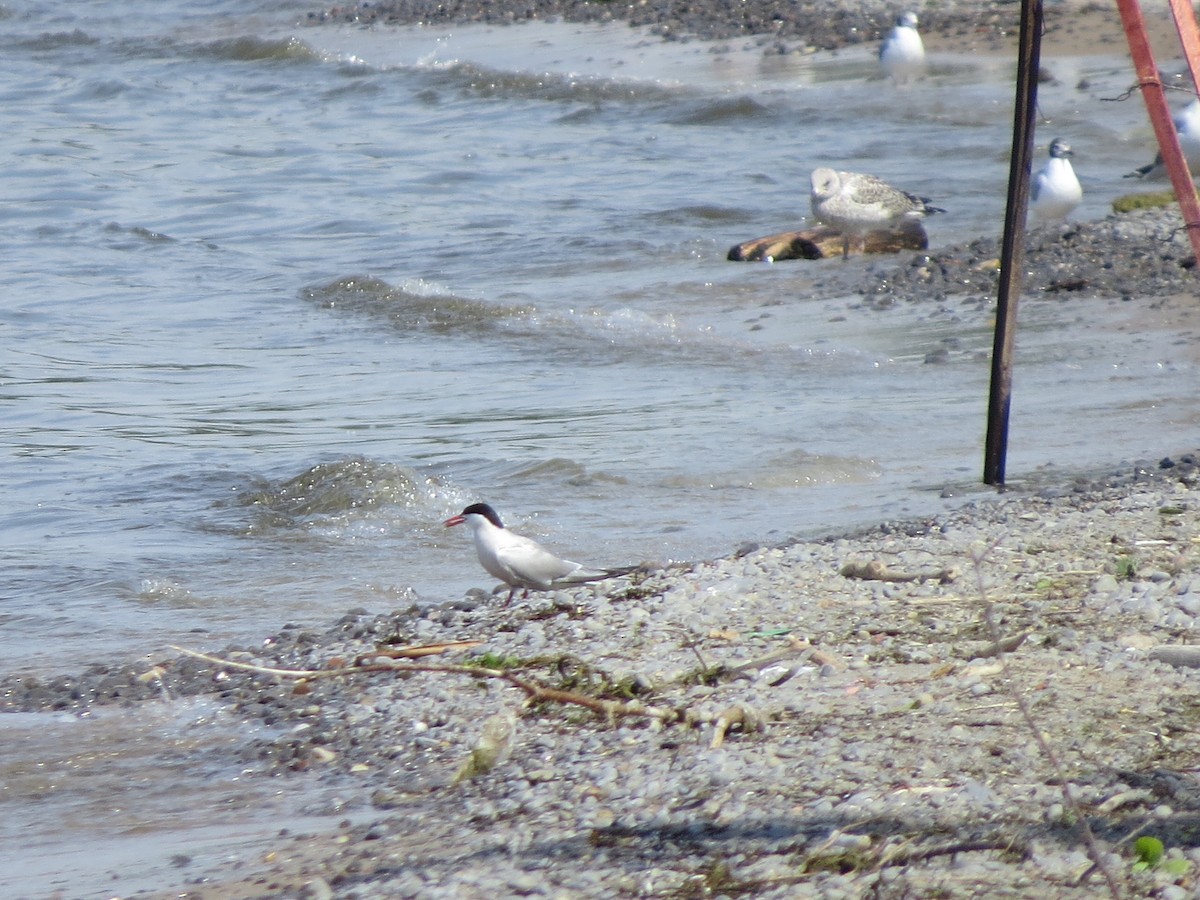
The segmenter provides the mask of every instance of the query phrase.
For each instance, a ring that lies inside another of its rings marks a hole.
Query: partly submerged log
[[[825,226],[777,234],[744,242],[731,247],[726,258],[731,261],[777,261],[791,259],[815,259],[843,256],[843,239],[841,231]],[[905,250],[922,250],[928,247],[928,238],[920,220],[911,220],[894,230],[877,230],[868,233],[862,244],[852,239],[850,245],[850,255],[895,253]]]

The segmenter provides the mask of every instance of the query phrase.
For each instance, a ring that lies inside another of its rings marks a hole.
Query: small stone
[[[1157,645],[1158,641],[1150,635],[1135,633],[1120,636],[1117,640],[1118,645],[1124,649],[1141,650],[1147,650]]]
[[[335,895],[329,883],[323,878],[317,876],[305,883],[300,890],[299,897],[303,900],[331,900]]]

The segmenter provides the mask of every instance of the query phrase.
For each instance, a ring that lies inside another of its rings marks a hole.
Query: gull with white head
[[[843,238],[843,258],[848,257],[851,238],[864,242],[867,233],[878,230],[897,230],[930,214],[945,211],[929,205],[928,200],[895,188],[873,175],[840,171],[823,167],[814,170],[811,175],[811,205],[814,216],[821,222],[840,231]]]

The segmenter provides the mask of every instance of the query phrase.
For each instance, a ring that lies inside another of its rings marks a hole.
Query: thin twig
[[[230,668],[287,678],[308,679],[339,674],[346,671],[354,671],[350,668],[341,669],[311,670],[283,669],[269,667],[226,659],[170,644],[169,648],[187,656]]]
[[[998,839],[994,840],[967,841],[907,851],[897,850],[894,854],[886,855],[877,862],[876,869],[909,864],[942,856],[970,852],[1019,852],[1025,855],[1028,851],[1024,844]],[[739,891],[749,893],[771,888],[803,883],[811,880],[819,874],[810,870],[798,874],[739,881],[734,885]],[[815,861],[833,847],[827,844],[807,856],[809,862]]]
[[[1056,773],[1065,805],[1079,825],[1084,838],[1088,856],[1094,867],[1101,872],[1113,900],[1121,900],[1121,893],[1114,877],[1104,862],[1101,849],[1080,805],[1071,790],[1069,778],[1057,754],[1036,722],[1024,693],[1017,688],[1009,676],[1007,664],[1007,653],[1001,651],[997,658],[1003,669],[1003,682],[1006,690],[1014,700],[1021,716],[1043,755]],[[1001,644],[1002,636],[994,615],[994,605],[988,593],[984,579],[982,562],[984,557],[995,548],[998,540],[973,558],[977,588],[981,600],[983,617],[993,642],[997,647]]]
[[[921,848],[910,848],[898,847],[892,852],[886,853],[878,864],[880,868],[902,865],[928,860],[939,856],[954,855],[961,853],[997,851],[1008,852],[1018,852],[1022,855],[1026,855],[1028,851],[1024,844],[1010,838],[1002,840],[998,839],[966,841]]]
[[[484,642],[480,640],[462,640],[420,645],[413,645],[402,647],[388,647],[380,646],[373,652],[359,655],[356,659],[356,664],[361,664],[361,660],[380,657],[392,659],[410,659],[428,656],[439,655],[453,651],[466,650],[480,645]]]
[[[1125,835],[1114,842],[1114,847],[1118,847],[1131,841],[1138,837],[1149,827],[1153,824],[1153,819],[1147,818],[1140,824]],[[1092,872],[1096,870],[1097,865],[1094,861],[1076,880],[1076,884],[1081,884],[1089,878]]]
[[[822,665],[840,666],[839,660],[831,655],[823,652],[814,647],[809,643],[795,638],[791,638],[788,646],[756,658],[741,663],[730,665],[725,667],[722,674],[729,675],[735,675],[753,669],[761,669],[778,662],[794,657],[798,657],[800,661],[810,658]]]

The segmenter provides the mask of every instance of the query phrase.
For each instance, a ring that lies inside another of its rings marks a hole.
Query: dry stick
[[[796,656],[802,661],[810,658],[821,665],[841,666],[841,661],[837,658],[816,648],[806,641],[802,641],[796,638],[792,638],[787,647],[741,663],[726,666],[721,674],[734,675],[753,669],[760,669],[777,662]]]
[[[903,865],[924,861],[940,856],[971,852],[1001,851],[1006,853],[1017,852],[1024,856],[1028,854],[1028,848],[1010,839],[1002,840],[984,840],[965,841],[924,848],[896,848],[895,852],[886,854],[878,864],[880,868]]]
[[[699,637],[695,638],[685,635],[683,645],[686,649],[690,649],[696,657],[700,666],[700,673],[706,673],[712,671],[698,647]]]
[[[939,570],[918,572],[906,572],[889,568],[879,559],[864,561],[851,561],[844,564],[839,573],[845,577],[866,580],[872,580],[901,583],[910,582],[922,582],[936,579],[939,583],[948,584],[956,580],[958,572],[953,568],[944,568]]]
[[[876,863],[875,870],[929,860],[941,856],[972,852],[985,852],[994,851],[1011,852],[1016,851],[1026,855],[1029,849],[1022,845],[1015,845],[1011,840],[980,840],[953,843],[920,849],[916,848],[906,851],[900,848],[894,853],[886,855]],[[774,877],[769,877],[738,882],[737,887],[745,892],[802,883],[811,880],[816,873],[804,872],[799,874]],[[807,861],[812,862],[820,858],[816,852],[808,856]]]
[[[1006,655],[1002,650],[997,657],[1003,671],[1005,688],[1013,698],[1025,723],[1042,753],[1057,775],[1065,805],[1079,824],[1083,835],[1089,858],[1103,876],[1113,900],[1121,900],[1121,892],[1112,874],[1104,863],[1102,853],[1094,834],[1078,802],[1073,794],[1064,768],[1058,756],[1035,721],[1031,710],[1022,692],[1017,689],[1008,676]],[[999,543],[999,539],[973,557],[977,587],[982,602],[983,618],[995,645],[1000,646],[1002,638],[1000,630],[993,613],[993,604],[988,594],[984,580],[982,563],[984,556],[995,549]]]
[[[170,649],[190,657],[227,667],[236,669],[287,678],[310,679],[340,674],[343,670],[339,669],[311,670],[282,669],[262,666],[255,664],[233,661],[174,645],[168,645]]]
[[[674,710],[643,706],[639,704],[595,699],[580,694],[542,686],[506,672],[494,670],[483,670],[488,677],[498,677],[527,692],[534,699],[580,705],[609,717],[624,715],[645,718],[657,719],[666,722],[678,719],[678,713]],[[443,667],[442,671],[457,671],[463,674],[475,674],[470,667]],[[426,671],[439,671],[434,667],[428,667]],[[419,670],[416,666],[411,669]]]
[[[1148,828],[1153,824],[1153,820],[1147,817],[1144,821],[1125,835],[1114,842],[1114,846],[1120,846],[1129,842],[1138,837]],[[1077,882],[1081,883],[1086,880],[1097,867],[1097,865],[1094,861],[1093,864],[1078,877]]]
[[[379,647],[372,653],[363,655],[357,658],[358,663],[363,658],[382,657],[392,659],[409,659],[442,654],[452,650],[458,650],[469,649],[482,644],[482,640],[463,640],[421,645],[413,645],[402,647]]]
[[[191,657],[226,667],[284,678],[307,680],[377,672],[404,673],[416,672],[463,674],[476,678],[492,678],[503,680],[524,691],[535,701],[549,701],[583,706],[607,717],[626,716],[654,719],[665,722],[673,721],[679,717],[677,711],[616,701],[602,700],[576,693],[543,686],[505,671],[471,666],[383,663],[315,670],[283,669],[233,661],[173,645],[172,649]]]

